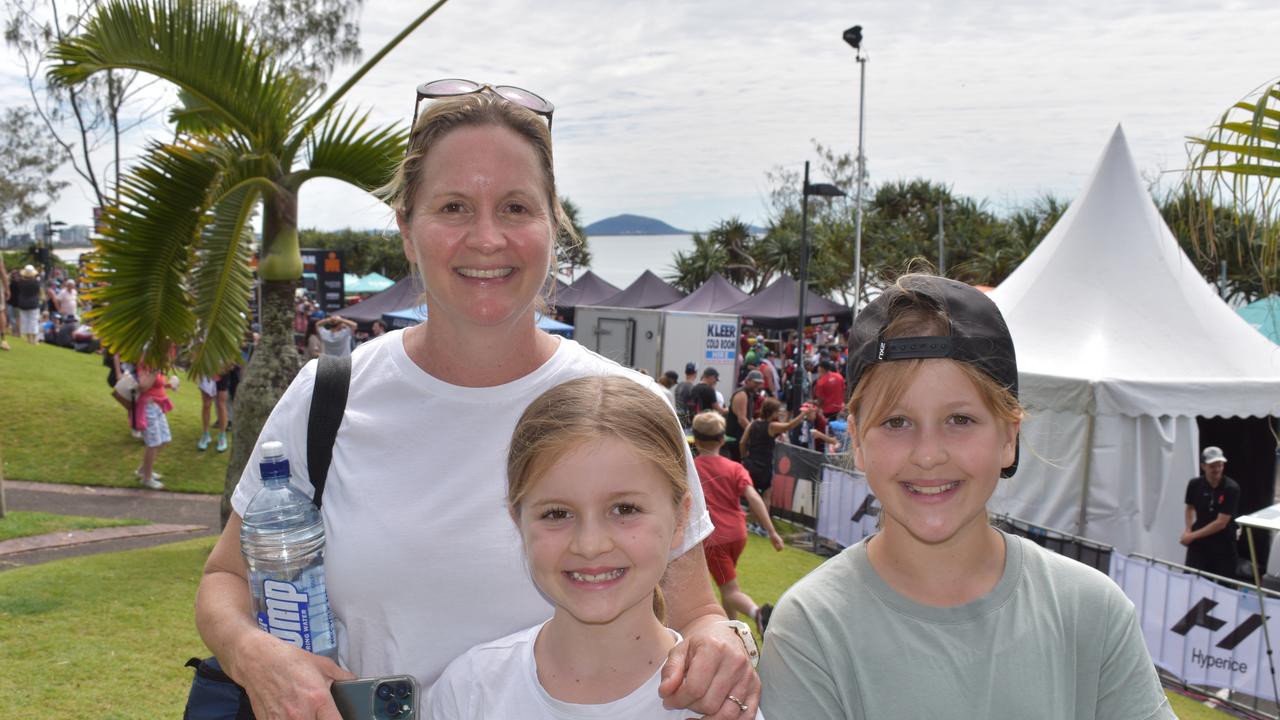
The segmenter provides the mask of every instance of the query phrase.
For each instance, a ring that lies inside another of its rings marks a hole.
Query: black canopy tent
[[[553,303],[560,319],[570,322],[574,308],[580,305],[593,305],[604,299],[611,297],[619,293],[620,289],[603,280],[589,270],[581,276],[566,288],[557,291],[553,299]]]
[[[684,294],[664,281],[650,270],[645,270],[632,284],[620,292],[599,302],[593,303],[579,303],[579,305],[596,305],[612,307],[653,309],[668,305],[683,298]]]
[[[715,272],[702,285],[689,295],[662,308],[666,310],[693,312],[709,312],[718,313],[731,306],[742,302],[750,297],[747,293],[726,280],[720,273]]]
[[[794,279],[785,274],[760,292],[737,304],[724,308],[721,312],[742,316],[742,324],[771,329],[795,329],[798,317],[798,285]],[[805,305],[806,311],[806,324],[835,321],[847,326],[852,320],[852,311],[848,307],[838,304],[807,290]]]

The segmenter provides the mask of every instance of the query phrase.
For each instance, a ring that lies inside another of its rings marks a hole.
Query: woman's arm
[[[788,432],[800,424],[806,417],[806,413],[797,413],[797,415],[788,422],[772,421],[769,424],[769,433],[771,437],[775,437],[783,433]]]
[[[356,677],[327,658],[309,653],[261,631],[255,623],[246,567],[240,546],[241,517],[233,512],[206,563],[196,596],[196,624],[203,640],[219,660],[227,674],[246,689],[257,718],[267,720],[302,718],[306,720],[341,720],[328,689],[333,681]]]
[[[684,635],[684,640],[673,648],[663,669],[659,690],[668,708],[684,708],[700,713],[710,720],[739,720],[743,717],[754,717],[759,700],[760,683],[741,640],[729,626],[722,624],[726,617],[714,594],[700,544],[669,564],[661,585],[667,604],[669,625]],[[746,713],[728,699],[730,694],[750,706]]]

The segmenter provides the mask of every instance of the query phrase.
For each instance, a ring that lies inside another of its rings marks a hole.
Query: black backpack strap
[[[321,355],[318,360],[318,365],[308,419],[307,446],[308,473],[314,489],[313,502],[318,509],[321,505],[328,470],[331,464],[333,445],[345,411],[351,372],[351,355],[340,357]]]

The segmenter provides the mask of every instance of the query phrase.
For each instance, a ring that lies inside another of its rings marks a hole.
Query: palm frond
[[[203,144],[193,140],[173,144],[151,143],[140,163],[120,179],[120,204],[105,208],[103,238],[96,243],[98,260],[88,277],[94,288],[85,294],[93,307],[86,315],[105,346],[129,362],[144,358],[150,366],[167,366],[169,345],[181,345],[190,335],[196,321],[185,279],[191,263],[191,248],[205,221],[209,193],[219,177],[219,165]]]
[[[230,363],[238,358],[249,311],[249,300],[253,287],[253,273],[250,264],[254,235],[250,223],[261,195],[258,187],[251,183],[239,183],[214,206],[213,221],[204,228],[195,258],[191,279],[191,289],[194,301],[195,328],[192,340],[191,373],[196,376],[211,376],[223,372]]]
[[[102,4],[85,25],[82,33],[54,45],[49,55],[55,63],[48,72],[49,82],[67,86],[81,83],[98,71],[110,69],[131,69],[168,80],[199,101],[200,112],[217,114],[225,125],[243,135],[252,145],[278,147],[312,99],[308,86],[276,64],[269,50],[257,45],[234,3],[187,0],[111,0]]]
[[[296,173],[297,183],[285,183],[296,187],[298,182],[310,177],[321,176],[339,179],[365,190],[377,188],[389,180],[404,153],[408,135],[406,131],[393,125],[368,128],[368,114],[340,110],[329,116],[306,143],[308,166],[306,170]]]

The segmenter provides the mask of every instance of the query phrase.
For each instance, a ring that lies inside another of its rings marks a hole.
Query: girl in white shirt
[[[555,607],[550,620],[498,640],[477,645],[450,664],[428,694],[426,717],[442,720],[493,718],[637,718],[688,718],[689,710],[666,710],[658,691],[668,653],[681,637],[663,625],[664,606],[659,586],[671,553],[679,547],[690,504],[684,438],[669,406],[654,392],[626,378],[592,376],[565,382],[532,401],[517,424],[508,455],[508,511],[519,529],[532,580]],[[741,703],[732,691],[728,702]]]

